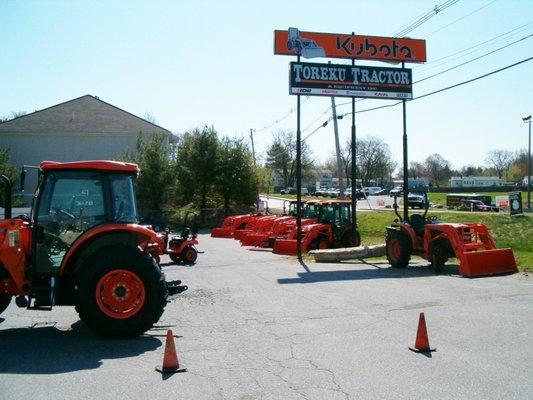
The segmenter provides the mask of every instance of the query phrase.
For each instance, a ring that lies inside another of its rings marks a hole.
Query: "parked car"
[[[384,189],[377,191],[370,195],[376,196],[380,196],[389,194],[389,190],[385,189]]]
[[[424,196],[417,194],[411,194],[411,192],[408,196],[408,207],[415,208],[419,208],[423,209],[425,206],[425,200]]]
[[[382,188],[380,187],[364,187],[363,189],[367,195],[373,195],[378,192],[382,190]]]
[[[395,196],[399,197],[403,195],[403,187],[401,186],[397,186],[392,189],[391,189],[389,193],[390,197],[394,197]]]
[[[468,208],[475,211],[490,212],[499,212],[499,207],[485,204],[480,200],[464,200],[463,204]]]

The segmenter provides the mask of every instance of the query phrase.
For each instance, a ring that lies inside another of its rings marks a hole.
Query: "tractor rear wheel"
[[[10,295],[0,295],[0,314],[7,309],[11,301],[12,296]]]
[[[397,268],[404,268],[408,266],[411,256],[411,244],[409,239],[406,234],[400,231],[396,230],[392,230],[388,232],[386,240],[386,251],[387,259],[391,266]]]
[[[107,247],[90,257],[86,263],[80,267],[76,282],[76,310],[79,314],[81,320],[91,329],[100,335],[116,338],[128,338],[137,336],[149,330],[159,319],[162,315],[168,294],[164,276],[154,259],[148,254],[137,248],[127,248],[123,246],[115,246],[111,248]]]
[[[354,231],[349,231],[343,235],[341,240],[342,246],[346,248],[351,247],[357,247],[361,244],[361,239],[360,235],[358,231],[352,232]]]
[[[191,246],[187,246],[183,251],[181,255],[181,258],[184,264],[188,264],[190,265],[195,263],[197,259],[197,251]]]

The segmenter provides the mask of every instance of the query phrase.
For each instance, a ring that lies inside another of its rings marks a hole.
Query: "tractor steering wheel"
[[[58,208],[54,207],[52,207],[51,210],[55,212],[55,214],[59,216],[63,219],[74,220],[76,219],[76,217],[68,212]]]

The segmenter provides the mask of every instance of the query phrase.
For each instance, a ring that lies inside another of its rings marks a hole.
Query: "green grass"
[[[428,215],[436,215],[444,222],[480,222],[486,224],[498,248],[507,247],[512,248],[518,265],[520,270],[525,271],[533,271],[533,215],[522,215],[510,217],[508,214],[500,213],[454,212],[433,212],[429,211]],[[393,221],[396,217],[392,211],[373,211],[369,212],[359,212],[357,218],[363,244],[373,244],[384,243],[385,233],[385,227]]]

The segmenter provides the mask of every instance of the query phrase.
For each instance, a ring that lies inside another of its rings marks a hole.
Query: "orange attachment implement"
[[[460,261],[459,272],[461,275],[469,277],[478,276],[500,274],[504,273],[517,272],[517,267],[513,252],[511,248],[503,248],[501,249],[495,249],[480,251],[473,251],[464,253],[458,257]]]

